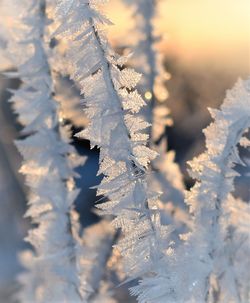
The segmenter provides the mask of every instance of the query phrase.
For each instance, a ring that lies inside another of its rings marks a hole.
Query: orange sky
[[[160,12],[156,27],[157,31],[165,36],[161,44],[161,49],[165,52],[176,55],[187,64],[210,64],[226,66],[242,71],[243,74],[250,73],[250,0],[160,0]],[[114,43],[118,41],[129,39],[129,31],[134,25],[131,19],[129,10],[123,7],[120,0],[111,0],[108,8],[107,13],[115,24],[109,31],[110,36]]]
[[[243,76],[250,73],[250,0],[159,0],[160,3],[159,16],[156,23],[156,30],[163,36],[163,40],[160,46],[162,51],[167,54],[177,56],[180,61],[191,66],[196,65],[221,67],[227,70],[234,69],[238,74]],[[131,17],[131,13],[128,8],[124,7],[121,0],[111,0],[106,8],[106,12],[115,25],[109,29],[109,36],[114,44],[118,44],[122,41],[129,41],[131,34],[130,29],[133,29],[134,23]],[[2,10],[0,13],[1,19],[6,15]],[[4,1],[8,4],[8,0]]]

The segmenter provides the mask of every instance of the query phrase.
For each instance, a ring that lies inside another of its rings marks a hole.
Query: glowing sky
[[[159,16],[156,27],[159,32],[164,35],[164,39],[161,45],[161,49],[165,52],[176,55],[186,63],[193,64],[204,62],[222,65],[227,65],[230,67],[236,68],[250,74],[250,0],[162,0],[160,5]],[[111,18],[115,25],[110,31],[110,36],[115,43],[124,39],[129,38],[129,29],[133,28],[133,20],[131,20],[129,10],[123,7],[120,0],[111,0],[107,13]]]

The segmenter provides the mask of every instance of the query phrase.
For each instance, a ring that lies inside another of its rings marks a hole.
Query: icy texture
[[[106,40],[103,32],[100,28],[102,24],[110,24],[109,20],[97,11],[96,1],[81,1],[75,0],[69,10],[65,10],[62,2],[58,2],[57,17],[61,24],[54,34],[71,40],[71,49],[68,53],[68,59],[73,63],[74,71],[72,78],[81,85],[85,110],[90,121],[87,128],[77,136],[89,139],[92,147],[96,146],[100,147],[100,168],[98,173],[105,176],[98,188],[98,194],[108,196],[109,202],[97,206],[106,213],[114,215],[113,225],[117,228],[121,228],[123,236],[115,247],[122,253],[126,274],[130,280],[153,272],[159,268],[157,264],[165,257],[163,253],[170,231],[169,227],[161,226],[161,213],[150,207],[150,201],[157,199],[157,195],[149,190],[147,186],[147,169],[150,162],[157,154],[147,146],[147,138],[145,131],[150,125],[137,114],[143,104],[138,94],[134,88],[139,79],[139,75],[131,69],[127,69],[122,66],[125,60],[121,58],[111,49]]]
[[[73,236],[70,215],[73,203],[78,193],[74,185],[74,167],[81,163],[82,159],[78,157],[75,150],[70,144],[68,129],[58,123],[57,105],[53,98],[54,92],[51,74],[43,44],[43,37],[46,20],[44,16],[45,1],[25,0],[19,8],[20,14],[12,28],[12,38],[7,45],[14,65],[18,68],[16,73],[9,73],[9,76],[21,78],[22,84],[18,90],[12,91],[13,95],[11,99],[19,120],[24,126],[23,133],[26,137],[15,142],[24,159],[20,171],[25,175],[27,184],[29,188],[29,208],[26,214],[36,226],[30,230],[26,239],[33,247],[35,251],[26,251],[21,254],[20,259],[27,271],[19,276],[19,280],[23,287],[18,295],[21,302],[82,302],[81,297],[78,291],[79,283],[75,252],[76,240]]]

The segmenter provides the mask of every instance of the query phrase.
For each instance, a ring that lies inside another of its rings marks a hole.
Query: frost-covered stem
[[[196,230],[191,238],[191,244],[199,238],[201,239],[201,243],[206,247],[200,256],[200,261],[208,264],[207,268],[203,273],[208,272],[204,277],[205,285],[201,287],[205,293],[204,299],[207,303],[209,299],[209,286],[211,274],[217,275],[216,268],[216,262],[218,262],[219,255],[223,250],[224,241],[221,229],[221,218],[224,205],[229,195],[234,189],[234,179],[237,174],[233,169],[235,164],[240,163],[237,147],[243,135],[248,129],[250,125],[249,81],[239,81],[231,92],[229,91],[220,111],[211,111],[213,117],[216,121],[208,127],[205,132],[207,138],[206,142],[207,148],[206,152],[191,162],[192,174],[198,180],[187,198],[187,203],[191,205],[191,209],[195,216],[195,223]],[[238,298],[234,298],[239,302]]]
[[[95,27],[93,20],[90,19],[93,34],[95,38],[95,45],[98,50],[99,54],[100,57],[102,61],[101,65],[102,67],[101,69],[103,73],[103,78],[105,82],[108,91],[111,98],[114,99],[118,106],[118,110],[120,111],[120,121],[122,122],[124,131],[124,136],[127,140],[125,141],[129,142],[127,144],[128,152],[131,156],[133,153],[130,142],[131,138],[130,136],[124,120],[123,109],[120,98],[119,98],[113,82],[110,68],[110,64],[106,58],[105,53],[105,51],[103,50],[100,38],[98,34],[98,30]],[[148,211],[144,211],[149,209],[148,208],[148,204],[146,200],[145,203],[142,210],[147,217],[149,221],[152,230],[154,233],[154,224],[150,215]],[[133,160],[129,160],[129,156],[126,162],[127,170],[131,170],[131,169],[136,171],[141,169]]]
[[[79,162],[74,148],[69,144],[67,135],[58,123],[58,119],[56,103],[53,99],[54,93],[50,69],[44,49],[43,38],[46,24],[45,7],[45,1],[30,0],[22,3],[23,11],[20,15],[23,27],[17,30],[17,39],[10,42],[10,51],[13,61],[17,66],[18,71],[17,76],[22,80],[22,86],[17,91],[13,91],[12,101],[20,121],[25,127],[23,131],[27,136],[25,139],[17,141],[17,146],[24,159],[21,169],[22,173],[26,175],[26,182],[30,188],[29,201],[29,208],[25,216],[32,217],[32,221],[38,226],[30,230],[26,239],[34,248],[34,253],[30,251],[24,252],[21,257],[22,263],[29,272],[22,274],[19,278],[23,288],[19,296],[23,302],[46,302],[50,301],[75,302],[81,302],[75,252],[76,241],[73,237],[70,216],[72,205],[77,193],[74,187],[74,169],[76,162]],[[20,47],[22,54],[18,53]],[[20,54],[21,60],[17,61]]]
[[[226,175],[230,166],[230,161],[237,145],[239,142],[242,135],[249,126],[249,116],[244,119],[240,117],[239,121],[232,126],[237,129],[237,133],[233,133],[228,137],[223,152],[222,150],[223,158],[219,161],[221,161],[220,170],[217,180],[216,185],[214,190],[217,196],[215,200],[214,210],[211,216],[211,210],[202,209],[200,214],[196,214],[196,219],[194,224],[197,226],[200,224],[204,224],[208,227],[207,231],[209,242],[208,246],[209,248],[208,254],[212,262],[216,259],[219,249],[218,243],[220,243],[219,234],[220,236],[220,220],[222,213],[222,205],[225,200],[225,195],[224,188],[226,188],[227,179]],[[209,291],[209,278],[214,269],[213,267],[206,279],[207,286],[205,287],[207,290],[206,301],[207,303]],[[236,302],[240,302],[238,297]],[[206,220],[203,219],[206,218]]]
[[[135,1],[134,4],[136,6],[136,10],[134,14],[136,18],[140,17],[143,19],[140,26],[140,33],[143,38],[139,43],[138,48],[142,48],[141,51],[143,51],[146,58],[147,64],[149,68],[148,72],[143,75],[148,78],[148,88],[152,95],[152,98],[150,104],[152,110],[155,104],[155,95],[154,91],[155,83],[155,79],[157,75],[156,64],[157,66],[156,51],[152,48],[155,42],[153,20],[155,18],[156,8],[155,10],[156,0],[145,0],[143,1]],[[135,51],[136,53],[136,48]]]
[[[142,78],[139,84],[139,90],[143,93],[145,98],[148,99],[149,104],[144,112],[142,109],[142,114],[145,116],[147,121],[151,124],[148,130],[149,138],[149,146],[161,155],[151,162],[151,168],[153,173],[149,174],[149,178],[148,182],[152,190],[164,192],[160,199],[165,205],[172,206],[172,215],[169,208],[165,210],[166,220],[172,222],[173,218],[173,212],[177,214],[174,220],[180,227],[184,227],[184,223],[180,221],[184,218],[180,216],[178,221],[178,215],[185,208],[184,199],[184,193],[185,187],[180,169],[174,161],[173,152],[167,152],[167,140],[165,137],[165,127],[172,124],[172,120],[169,116],[169,111],[165,104],[161,104],[160,100],[165,102],[168,95],[165,85],[166,75],[163,59],[157,49],[157,44],[160,39],[155,34],[155,21],[157,13],[158,0],[124,0],[125,3],[131,5],[133,9],[133,16],[135,20],[135,27],[132,32],[136,37],[132,47],[133,55],[131,59],[133,67],[142,74]]]
[[[237,175],[233,165],[241,163],[237,146],[241,141],[241,137],[250,126],[250,84],[249,79],[245,81],[239,80],[231,91],[228,91],[227,96],[220,110],[210,110],[214,121],[205,131],[206,139],[206,151],[190,163],[192,169],[190,173],[193,178],[197,180],[194,186],[186,195],[186,201],[194,218],[193,228],[191,232],[181,237],[184,243],[176,247],[174,256],[169,255],[169,260],[166,261],[168,270],[162,268],[162,275],[158,277],[158,282],[150,281],[153,285],[156,292],[161,290],[161,298],[152,302],[170,303],[175,302],[212,302],[216,299],[220,302],[239,302],[237,278],[229,276],[227,272],[228,255],[225,255],[225,230],[223,226],[222,213],[230,193],[234,190],[234,179]],[[148,284],[147,280],[141,283],[145,295],[147,288]],[[244,278],[241,278],[242,288],[245,292]]]
[[[154,119],[154,109],[157,104],[155,92],[155,83],[157,75],[156,65],[157,65],[156,51],[153,48],[155,40],[153,33],[154,28],[153,25],[153,19],[155,16],[155,7],[156,3],[155,0],[149,0],[145,1],[139,1],[139,7],[137,10],[137,14],[141,13],[142,18],[144,18],[144,21],[141,27],[142,35],[145,35],[145,39],[140,43],[144,43],[144,50],[148,66],[149,66],[148,77],[148,87],[151,94],[151,98],[149,106],[149,122],[151,125],[149,130],[150,138],[150,146],[153,147],[154,143],[153,127]]]
[[[196,215],[195,225],[204,224],[208,227],[207,231],[209,242],[209,249],[208,254],[212,262],[216,259],[219,249],[218,244],[220,241],[219,237],[220,233],[220,220],[222,213],[222,205],[225,200],[225,195],[224,188],[226,188],[227,179],[226,175],[230,166],[230,161],[237,145],[242,135],[248,127],[249,123],[249,116],[243,120],[241,116],[238,122],[234,123],[233,127],[237,129],[237,133],[233,133],[228,137],[223,152],[222,150],[223,158],[219,161],[221,161],[220,170],[214,190],[217,196],[215,200],[214,210],[211,215],[211,210],[202,209],[200,214]],[[207,290],[206,301],[208,300],[209,286],[209,277],[214,270],[213,267],[206,279],[207,286],[206,287]],[[203,219],[206,218],[206,220]]]
[[[143,84],[142,93],[145,93],[148,89],[152,95],[152,105],[155,101],[154,87],[155,89],[155,79],[157,75],[157,56],[156,52],[153,47],[155,42],[154,31],[154,26],[153,24],[156,12],[156,0],[135,0],[137,1],[124,0],[124,2],[131,5],[134,9],[133,15],[136,20],[136,31],[138,35],[138,40],[133,48],[134,53],[134,57],[143,56],[145,60],[145,65],[141,66],[137,68],[143,72]]]
[[[165,126],[172,123],[171,119],[166,117],[170,111],[164,106],[160,106],[160,102],[166,101],[168,94],[165,84],[165,80],[169,77],[165,70],[163,59],[157,49],[156,43],[159,42],[160,38],[156,37],[154,24],[157,13],[157,0],[137,0],[133,1],[129,0],[122,0],[127,4],[131,5],[133,8],[133,16],[136,22],[136,26],[134,36],[136,37],[136,41],[132,47],[133,51],[131,62],[134,68],[143,75],[142,79],[138,86],[140,91],[149,102],[149,105],[145,113],[147,121],[149,121],[151,125],[149,129],[150,139],[150,146],[155,148],[157,151],[157,145],[161,140],[164,134]]]
[[[159,234],[160,222],[157,209],[151,210],[149,200],[156,198],[156,194],[149,192],[145,180],[148,163],[155,157],[155,153],[146,146],[148,136],[140,131],[150,126],[136,114],[144,103],[140,96],[134,88],[139,76],[131,69],[122,69],[124,59],[117,56],[109,47],[99,29],[100,23],[108,23],[107,19],[98,12],[95,1],[86,1],[85,3],[75,0],[67,7],[64,1],[58,3],[57,15],[61,24],[56,32],[70,39],[72,47],[67,58],[72,61],[74,66],[74,71],[72,78],[79,83],[86,103],[86,112],[91,120],[89,126],[78,135],[90,140],[91,146],[98,145],[100,149],[100,168],[99,173],[103,173],[105,177],[98,188],[98,193],[109,198],[110,202],[97,206],[106,212],[115,215],[113,223],[116,227],[122,229],[124,238],[117,245],[125,259],[127,275],[132,279],[154,271],[155,263],[162,259],[163,254],[159,244]],[[68,20],[66,24],[61,21]]]
[[[150,111],[149,116],[149,122],[151,123],[150,132],[152,132],[153,118],[153,110],[156,105],[155,84],[156,78],[158,73],[157,70],[157,56],[156,52],[153,48],[155,42],[153,20],[155,18],[156,10],[156,0],[136,0],[138,1],[133,1],[136,8],[135,9],[134,16],[136,17],[137,23],[140,22],[139,18],[141,18],[141,23],[139,26],[139,34],[142,38],[134,49],[135,55],[138,53],[139,56],[141,52],[143,52],[146,60],[145,64],[149,67],[147,71],[144,67],[143,77],[148,79],[143,80],[146,82],[145,88],[151,93],[151,98],[149,108]],[[151,142],[153,140],[151,134],[150,138]]]
[[[122,123],[124,132],[123,136],[126,138],[128,153],[128,157],[126,161],[127,170],[129,171],[133,170],[136,171],[140,171],[141,167],[134,161],[130,159],[129,155],[133,155],[133,151],[131,145],[131,138],[128,130],[124,120],[124,110],[120,99],[115,88],[112,78],[110,64],[106,58],[105,52],[103,48],[102,49],[102,44],[99,36],[97,28],[96,29],[92,19],[90,19],[90,23],[92,28],[92,32],[95,38],[95,45],[98,51],[99,55],[101,59],[101,69],[103,74],[103,78],[110,96],[115,101],[118,106],[118,112],[120,112],[120,120]],[[155,232],[154,224],[152,220],[151,216],[149,212],[149,206],[146,200],[143,205],[141,210],[147,218],[151,227],[152,231]]]

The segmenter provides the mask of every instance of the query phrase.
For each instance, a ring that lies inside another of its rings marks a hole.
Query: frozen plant
[[[139,302],[143,303],[147,302],[168,303],[166,302],[186,303],[205,302],[214,303],[239,302],[244,303],[249,301],[249,276],[248,271],[242,269],[249,264],[249,235],[245,235],[242,222],[235,223],[230,218],[234,217],[236,211],[227,200],[232,199],[230,195],[234,190],[234,179],[238,174],[233,167],[237,164],[242,164],[237,146],[241,144],[249,147],[248,141],[244,136],[249,129],[250,125],[250,80],[239,80],[231,91],[228,91],[227,96],[220,110],[210,110],[215,121],[205,130],[207,151],[193,160],[190,164],[192,169],[191,176],[197,180],[193,188],[186,195],[186,201],[194,218],[193,229],[190,233],[180,236],[184,244],[178,246],[169,257],[160,275],[149,277],[141,281],[139,286],[134,288],[134,292],[139,295]],[[242,209],[248,212],[245,218],[249,219],[249,207],[236,200],[233,200],[239,215]],[[237,252],[237,245],[243,248]],[[242,257],[241,262],[238,255]]]
[[[125,3],[133,7],[133,14],[136,26],[133,30],[133,35],[135,38],[132,46],[133,54],[131,57],[130,63],[136,70],[142,74],[142,78],[138,84],[138,90],[149,103],[149,105],[143,110],[147,121],[151,123],[150,130],[150,143],[151,147],[158,148],[155,146],[164,137],[164,133],[166,125],[172,125],[172,120],[169,116],[169,109],[162,103],[166,101],[168,94],[165,83],[170,76],[165,70],[164,63],[162,56],[157,49],[160,38],[156,36],[155,29],[155,20],[158,13],[157,9],[158,5],[158,0],[137,0],[133,1],[129,0],[124,0]]]
[[[69,143],[68,130],[60,125],[58,121],[57,106],[54,97],[53,82],[43,43],[44,29],[46,25],[45,10],[45,1],[25,0],[19,7],[21,11],[12,38],[9,42],[9,52],[13,61],[13,65],[17,67],[17,72],[8,75],[20,78],[22,83],[19,89],[12,91],[13,95],[11,99],[20,122],[24,125],[23,133],[26,137],[15,142],[24,160],[20,171],[25,175],[27,184],[30,189],[29,194],[29,208],[25,216],[31,217],[34,227],[30,230],[26,239],[33,247],[34,251],[30,250],[22,253],[20,257],[23,265],[28,270],[18,278],[23,287],[19,294],[19,299],[23,302],[46,302],[50,301],[57,302],[82,302],[81,296],[79,292],[79,282],[75,251],[76,241],[73,236],[70,214],[73,202],[78,193],[74,185],[74,167],[81,162],[74,149]]]
[[[77,0],[69,1],[58,1],[56,16],[56,21],[62,23],[55,32],[56,36],[69,39],[71,47],[67,55],[74,68],[74,73],[70,76],[81,86],[85,110],[90,120],[88,127],[77,136],[89,139],[92,147],[96,146],[100,147],[100,165],[99,174],[103,174],[104,178],[98,188],[98,194],[107,197],[109,201],[97,206],[106,213],[114,215],[113,225],[122,230],[123,237],[116,246],[123,257],[126,272],[129,279],[134,279],[154,272],[160,268],[159,264],[165,256],[163,252],[168,243],[167,239],[171,230],[167,227],[161,225],[160,211],[156,210],[158,195],[150,191],[147,186],[147,168],[149,163],[157,154],[146,146],[148,135],[142,131],[151,125],[145,121],[137,114],[145,103],[134,87],[141,77],[131,69],[123,67],[125,59],[117,55],[110,47],[100,27],[103,24],[110,24],[109,20],[99,12],[98,7],[99,1],[81,1]]]
[[[152,172],[149,176],[148,181],[151,189],[157,192],[162,192],[159,202],[159,206],[166,214],[165,221],[169,223],[174,219],[176,225],[188,224],[189,217],[185,209],[184,198],[184,193],[185,187],[180,169],[177,163],[174,162],[175,156],[175,151],[167,151],[167,143],[165,131],[166,126],[171,126],[173,122],[170,116],[170,112],[166,105],[166,101],[168,94],[165,81],[171,76],[165,70],[163,59],[158,49],[158,45],[160,41],[160,37],[156,35],[155,25],[158,15],[158,7],[159,1],[155,0],[138,0],[134,1],[128,0],[123,1],[133,8],[133,14],[135,21],[135,28],[133,28],[134,37],[132,48],[133,54],[130,59],[130,64],[143,75],[137,87],[149,104],[146,108],[146,111],[143,107],[141,113],[151,125],[149,128],[149,144],[151,148],[158,152],[159,157],[151,162],[151,168]]]
[[[173,161],[173,153],[166,153],[166,142],[161,139],[166,124],[160,109],[159,124],[155,109],[159,100],[156,93],[159,77],[163,88],[164,79],[157,65],[153,20],[156,10],[156,1],[134,1],[135,14],[140,20],[138,28],[140,34],[135,47],[135,58],[139,54],[144,63],[139,67],[144,77],[139,85],[141,75],[125,65],[129,65],[128,58],[117,55],[108,42],[103,28],[111,23],[101,12],[101,6],[106,0],[47,0],[51,11],[46,15],[46,1],[25,0],[19,3],[20,14],[15,20],[12,36],[7,40],[8,48],[17,72],[9,73],[9,77],[18,77],[21,81],[20,88],[12,91],[12,102],[20,123],[24,126],[21,139],[16,143],[24,159],[21,169],[29,189],[29,208],[26,214],[34,224],[27,237],[34,250],[23,253],[20,259],[27,270],[19,279],[23,287],[18,296],[21,301],[26,303],[69,302],[115,302],[113,293],[105,272],[111,252],[115,232],[104,222],[85,228],[82,233],[77,215],[72,206],[78,191],[73,180],[76,176],[74,170],[81,162],[70,142],[70,128],[62,124],[63,112],[59,107],[58,98],[60,86],[55,87],[55,73],[63,73],[63,63],[75,86],[80,87],[83,109],[90,123],[76,136],[89,140],[92,148],[96,146],[100,149],[99,169],[98,174],[103,176],[102,182],[97,187],[101,203],[97,205],[100,212],[113,218],[112,225],[120,231],[121,236],[115,248],[123,263],[125,282],[135,280],[135,285],[130,290],[140,303],[224,303],[228,302],[245,303],[250,300],[249,271],[249,203],[234,198],[234,180],[237,175],[235,164],[245,165],[238,147],[249,149],[250,103],[250,80],[239,80],[227,96],[220,110],[210,110],[214,122],[205,130],[206,140],[206,151],[190,163],[190,174],[196,181],[192,189],[186,192],[185,201],[190,214],[177,210],[178,201],[182,202],[184,187],[178,167]],[[62,58],[56,48],[48,48],[45,32],[52,18],[54,22],[54,41],[67,45]],[[189,232],[176,229],[176,222],[166,217],[165,209],[173,213],[173,217],[188,226]],[[146,112],[142,110],[147,104],[139,92],[151,101]],[[182,197],[172,194],[171,189],[175,189]],[[149,179],[155,182],[151,188]],[[155,168],[155,176],[151,175]],[[158,159],[156,149],[160,154]]]

